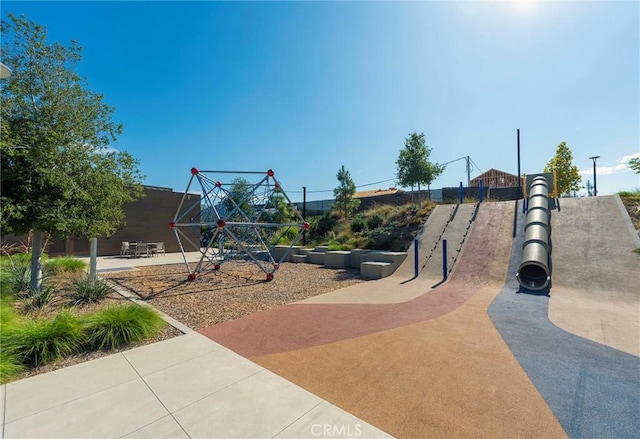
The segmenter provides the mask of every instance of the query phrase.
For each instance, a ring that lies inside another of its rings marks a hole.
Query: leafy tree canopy
[[[103,103],[103,96],[88,90],[86,81],[76,73],[76,67],[81,59],[81,47],[73,40],[69,46],[46,43],[47,32],[44,27],[11,14],[1,24],[3,62],[14,71],[10,78],[3,80],[0,104],[2,130],[1,151],[2,216],[1,233],[22,234],[36,228],[57,237],[65,238],[72,235],[89,237],[109,236],[115,232],[124,220],[123,204],[132,201],[142,194],[141,181],[142,177],[137,168],[138,163],[130,154],[113,150],[108,147],[122,131],[122,126],[113,122],[111,117],[114,109]]]
[[[628,163],[629,167],[637,174],[640,174],[640,158],[636,157],[637,158],[631,158]]]
[[[122,126],[112,121],[113,108],[103,103],[103,96],[89,90],[86,79],[80,77],[75,69],[81,60],[81,47],[74,40],[67,46],[58,43],[48,44],[46,27],[8,13],[8,20],[0,20],[3,63],[10,67],[13,73],[11,77],[0,81],[0,96],[2,217],[0,221],[0,233],[24,234],[33,229],[32,289],[39,291],[41,286],[41,240],[44,233],[62,239],[73,235],[87,237],[110,236],[124,223],[123,204],[132,201],[143,194],[141,184],[142,176],[137,168],[138,162],[128,152],[119,152],[108,147],[122,131]]]
[[[339,182],[339,186],[333,189],[335,200],[335,206],[337,210],[347,217],[360,205],[360,200],[352,198],[356,191],[356,187],[350,175],[349,171],[345,169],[344,165],[342,165],[336,176]]]
[[[227,220],[233,219],[239,221],[243,220],[243,215],[247,215],[249,217],[253,217],[254,213],[253,204],[254,191],[255,187],[247,180],[241,177],[236,177],[233,180],[228,191],[229,196],[223,199],[224,210],[221,213],[223,217]]]
[[[424,133],[418,134],[414,132],[409,135],[405,140],[405,146],[400,152],[396,162],[397,168],[397,178],[398,184],[402,187],[414,187],[416,184],[420,192],[420,184],[426,184],[430,190],[430,184],[444,171],[444,166],[435,163],[431,163],[429,159],[432,149],[426,145]]]
[[[556,150],[556,154],[547,164],[544,169],[544,172],[555,172],[557,180],[559,195],[565,194],[570,195],[572,191],[574,192],[582,188],[580,184],[582,180],[577,167],[573,163],[573,156],[571,151],[564,140],[558,146]]]

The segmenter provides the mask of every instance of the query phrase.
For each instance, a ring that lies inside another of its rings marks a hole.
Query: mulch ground
[[[227,262],[218,273],[212,270],[199,275],[195,281],[188,281],[185,266],[181,264],[144,267],[135,270],[111,273],[104,275],[109,279],[137,294],[153,306],[194,330],[236,319],[255,313],[359,283],[365,281],[356,269],[328,269],[318,265],[285,263],[276,272],[272,281],[265,281],[265,274],[254,266],[241,263]]]

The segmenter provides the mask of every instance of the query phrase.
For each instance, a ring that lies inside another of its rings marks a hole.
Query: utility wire
[[[470,161],[481,174],[483,173],[483,172],[477,164],[475,164],[471,158],[469,159]]]
[[[397,180],[395,177],[388,179],[360,185],[357,185],[356,188],[360,188]],[[329,189],[327,190],[307,190],[306,192],[307,194],[320,193],[332,193],[334,189]],[[461,160],[466,160],[468,156],[466,156],[444,163],[443,166],[445,166],[451,163]],[[472,165],[482,173],[479,167],[473,161],[469,155],[469,160]],[[287,193],[302,193],[305,191],[294,190],[292,191],[288,190]],[[470,170],[474,170],[473,166]]]
[[[388,179],[375,182],[371,183],[364,184],[356,186],[356,188],[360,188],[368,186],[370,186],[382,183],[396,180],[396,178],[390,178],[392,179]],[[322,193],[333,192],[333,188],[328,190],[316,190],[312,191],[308,190],[307,193]],[[286,191],[289,193],[303,193],[303,191]]]

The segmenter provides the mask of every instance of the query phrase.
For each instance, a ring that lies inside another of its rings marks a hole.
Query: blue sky
[[[94,91],[104,94],[106,103],[117,108],[113,119],[124,125],[124,133],[112,146],[140,158],[145,184],[185,190],[192,168],[248,171],[272,169],[293,201],[302,200],[301,188],[306,185],[309,199],[331,198],[339,167],[344,165],[362,190],[393,186],[398,154],[410,132],[424,132],[434,161],[444,163],[469,155],[477,167],[471,175],[494,168],[517,174],[516,129],[521,129],[522,173],[540,172],[560,142],[567,141],[585,183],[593,178],[590,156],[599,155],[597,183],[600,195],[639,188],[640,177],[627,169],[623,160],[640,155],[640,11],[638,2],[350,2],[2,2],[2,14],[17,13],[48,28],[50,41],[66,43],[75,38],[85,49],[80,71]],[[431,187],[455,186],[466,180],[465,161],[452,162]]]

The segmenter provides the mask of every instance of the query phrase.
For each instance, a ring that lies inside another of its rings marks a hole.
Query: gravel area
[[[359,274],[358,269],[328,269],[318,265],[285,263],[280,266],[272,281],[267,282],[263,273],[252,264],[228,262],[223,265],[221,272],[209,271],[202,274],[194,281],[188,281],[185,266],[181,264],[141,267],[135,270],[110,273],[103,275],[111,280],[137,294],[153,306],[194,330],[198,330],[211,325],[239,318],[257,312],[328,292],[365,281]]]

